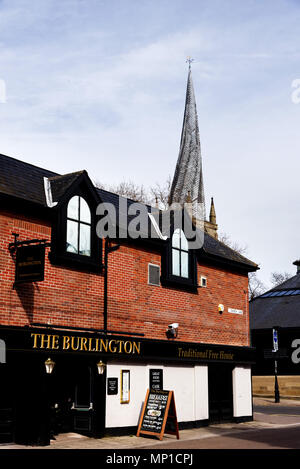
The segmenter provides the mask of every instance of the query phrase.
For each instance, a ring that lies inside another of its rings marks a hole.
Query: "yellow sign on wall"
[[[99,353],[128,354],[140,354],[140,342],[128,340],[112,339],[92,337],[61,335],[51,334],[33,333],[31,334],[32,342],[32,349],[39,349],[65,351],[97,352]]]

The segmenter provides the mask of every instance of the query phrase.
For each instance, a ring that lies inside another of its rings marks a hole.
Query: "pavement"
[[[100,449],[113,449],[117,450],[126,449],[148,449],[152,448],[159,449],[175,447],[175,444],[179,444],[182,449],[185,444],[191,446],[193,440],[207,440],[224,436],[228,437],[248,432],[266,429],[275,429],[293,427],[300,427],[300,400],[281,399],[281,402],[275,404],[273,399],[267,398],[253,398],[254,410],[254,420],[250,422],[236,423],[228,423],[216,424],[205,427],[182,430],[180,430],[180,440],[178,441],[175,436],[165,434],[161,442],[155,437],[129,435],[123,436],[109,436],[99,439],[91,438],[75,433],[67,433],[57,435],[55,440],[51,440],[50,446],[42,447],[37,447],[18,445],[13,443],[9,444],[0,444],[0,449],[8,449],[12,450],[25,449],[52,449],[56,450],[63,449],[87,449],[91,450]]]

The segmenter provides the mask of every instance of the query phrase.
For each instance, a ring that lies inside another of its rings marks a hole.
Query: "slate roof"
[[[204,235],[204,245],[203,249],[206,253],[211,255],[216,256],[222,257],[237,263],[247,264],[253,267],[252,271],[258,269],[258,265],[251,261],[220,241],[211,236],[207,232]]]
[[[46,206],[46,201],[44,187],[44,182],[43,178],[45,177],[49,178],[57,175],[56,173],[49,171],[43,169],[25,162],[0,154],[0,193],[22,199],[37,203],[38,204]]]
[[[276,291],[292,289],[300,289],[300,275],[298,274],[285,281],[281,284],[275,288],[270,290],[271,291]]]
[[[275,326],[284,327],[300,327],[300,294],[288,296],[268,297],[262,298],[265,293],[251,301],[249,306],[250,322],[250,329],[268,329]],[[292,290],[300,289],[300,272],[298,274],[287,280],[278,286],[270,290],[268,293],[277,291]]]
[[[25,200],[46,208],[47,204],[44,185],[44,178],[48,178],[51,184],[51,189],[53,202],[57,201],[85,170],[63,175],[58,174],[8,156],[0,154],[0,195],[10,196],[19,199]],[[253,271],[258,268],[256,264],[209,235],[205,232],[204,239],[204,245],[201,252],[215,259],[221,259],[226,262],[230,262],[249,271]],[[115,206],[118,219],[119,211],[119,195],[113,193],[103,189],[95,188],[102,202],[106,202],[111,203]],[[123,198],[124,202],[127,207],[136,201]],[[128,216],[128,224],[133,217]],[[151,207],[146,205],[147,210],[150,211]],[[148,230],[151,225],[150,218],[149,220]]]

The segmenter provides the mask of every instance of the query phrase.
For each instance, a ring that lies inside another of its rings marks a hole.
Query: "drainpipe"
[[[107,236],[105,239],[104,258],[104,333],[107,334],[107,321],[108,299],[108,254],[119,249],[120,245],[118,244],[114,246],[110,246],[110,240]]]

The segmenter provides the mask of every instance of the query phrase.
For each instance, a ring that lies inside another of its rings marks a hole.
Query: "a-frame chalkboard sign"
[[[157,390],[149,389],[148,388],[138,427],[137,436],[143,434],[157,436],[161,441],[165,432],[175,436],[179,439],[179,432],[177,418],[174,395],[174,391]]]

